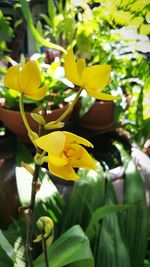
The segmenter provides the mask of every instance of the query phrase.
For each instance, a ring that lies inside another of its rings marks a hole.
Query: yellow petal
[[[8,90],[10,95],[14,98],[17,98],[19,96],[19,92],[13,89],[10,89]]]
[[[71,166],[75,168],[83,168],[92,169],[96,169],[96,164],[92,157],[90,155],[86,150],[86,149],[79,145],[76,145],[77,150],[79,150],[79,152],[77,156],[72,158],[70,162]]]
[[[50,133],[41,137],[36,139],[35,141],[36,145],[45,151],[46,151],[54,155],[59,156],[62,154],[64,148],[66,137],[64,133],[60,131],[56,131],[51,133]]]
[[[43,99],[47,92],[49,88],[49,87],[47,84],[46,86],[32,90],[26,92],[25,95],[29,98],[35,100],[39,100]]]
[[[91,90],[87,90],[88,94],[92,97],[95,97],[97,99],[107,101],[117,100],[121,98],[117,96],[113,96],[109,94],[102,93],[97,90],[98,91]]]
[[[93,66],[84,68],[81,79],[81,83],[84,84],[85,89],[92,89],[90,90],[103,89],[110,81],[110,75],[111,69],[110,65],[97,65]]]
[[[50,163],[57,167],[62,167],[67,165],[68,164],[68,160],[66,156],[65,157],[64,153],[60,153],[62,154],[59,156],[57,156],[53,154],[49,153],[48,156],[48,162],[52,162]]]
[[[10,67],[7,72],[4,78],[4,85],[9,88],[11,88],[20,92],[19,85],[18,85],[19,69],[19,65],[15,65],[15,66]]]
[[[92,147],[94,146],[89,142],[89,141],[84,138],[69,132],[63,131],[64,135],[65,133],[66,139],[66,144],[73,144],[73,143],[77,144],[81,144],[85,146]]]
[[[38,88],[40,85],[41,81],[39,69],[35,61],[29,61],[23,66],[22,70],[19,73],[19,85],[22,90],[26,95],[36,88]]]
[[[86,63],[84,58],[82,58],[77,61],[77,66],[79,77],[81,78],[82,73],[85,67],[86,67]]]
[[[74,53],[73,55],[73,51],[74,50],[70,49],[67,54],[65,58],[64,67],[65,71],[65,75],[68,79],[69,80],[73,83],[77,85],[80,85],[80,78],[78,73],[77,64],[75,60]]]
[[[72,169],[71,165],[68,165],[64,167],[57,167],[51,164],[51,162],[48,162],[48,167],[50,172],[54,175],[63,179],[68,180],[79,180],[80,178],[75,172],[73,168]]]

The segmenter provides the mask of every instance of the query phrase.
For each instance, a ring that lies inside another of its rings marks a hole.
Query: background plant
[[[93,257],[97,266],[119,266],[132,267],[143,266],[146,250],[148,234],[148,222],[147,209],[142,178],[131,159],[120,146],[120,151],[125,169],[124,182],[123,203],[119,203],[107,170],[105,173],[99,165],[95,173],[79,169],[81,180],[75,184],[68,200],[63,199],[43,170],[41,182],[50,188],[53,194],[40,196],[36,203],[36,214],[52,216],[55,223],[55,243],[48,249],[49,257],[55,259],[51,266],[61,266],[71,264],[71,266],[93,266]],[[40,36],[48,37],[64,45],[76,43],[76,54],[81,54],[86,56],[88,63],[108,63],[112,65],[112,82],[107,88],[107,92],[113,91],[121,96],[121,102],[117,107],[117,124],[130,132],[132,142],[136,142],[142,147],[145,141],[150,136],[149,125],[150,115],[148,107],[149,85],[149,1],[128,1],[112,1],[110,6],[110,1],[81,1],[79,6],[77,1],[66,1],[66,5],[49,1],[49,14],[42,14],[41,18],[45,21],[44,30],[39,23],[35,27],[30,27],[38,43],[47,45]],[[12,266],[20,261],[22,265],[26,266],[24,250],[25,236],[25,222],[23,217],[23,221],[19,220],[11,225],[8,231],[1,233],[1,259],[3,266]],[[40,255],[35,261],[36,266],[43,266],[43,255]],[[24,197],[23,204],[29,200],[20,193],[20,199]],[[36,258],[41,252],[41,248],[36,248]],[[148,252],[144,265],[149,264]],[[41,35],[37,35],[35,29],[41,29]],[[22,169],[18,169],[17,180],[18,180]],[[34,234],[39,232],[34,224]],[[68,259],[68,253],[72,253],[72,257]],[[80,224],[83,230],[79,227],[75,224]],[[81,241],[85,246],[79,246]],[[69,22],[65,26],[65,19]],[[20,190],[18,181],[18,192]],[[70,228],[69,233],[65,231]],[[71,246],[73,240],[75,244]],[[16,255],[16,250],[20,252]],[[27,184],[25,179],[25,188]]]

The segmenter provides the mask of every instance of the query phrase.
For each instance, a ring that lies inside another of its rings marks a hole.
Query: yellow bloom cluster
[[[75,172],[74,168],[82,168],[95,169],[95,162],[83,146],[92,147],[94,146],[91,143],[85,139],[69,132],[61,131],[56,131],[49,134],[43,136],[35,140],[35,144],[43,150],[48,152],[48,167],[51,173],[57,176],[67,180],[76,180],[80,178]],[[111,67],[108,65],[98,65],[86,67],[85,59],[81,58],[76,62],[72,49],[70,49],[67,54],[65,58],[64,68],[66,77],[73,83],[83,88],[87,91],[89,95],[98,99],[105,100],[112,100],[117,98],[107,94],[101,93],[101,91],[110,81],[110,77]],[[35,100],[40,100],[44,97],[48,90],[48,86],[47,85],[41,88],[40,89],[41,80],[40,76],[40,72],[37,65],[35,61],[28,61],[21,69],[19,65],[13,66],[9,68],[6,74],[4,79],[4,83],[6,87],[11,88],[15,90],[29,98]]]

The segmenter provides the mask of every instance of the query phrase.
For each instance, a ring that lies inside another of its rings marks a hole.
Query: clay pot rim
[[[16,114],[20,113],[20,110],[15,110],[8,108],[5,107],[5,105],[1,105],[0,103],[0,108],[1,110],[5,110],[5,112],[10,113]],[[54,113],[52,112],[56,112],[61,109],[65,109],[69,104],[70,103],[63,103],[63,106],[61,107],[59,107],[55,109],[50,110],[46,109],[46,113],[49,114]],[[34,109],[33,111],[25,111],[26,114],[37,113],[37,114],[41,114],[42,112],[42,110],[36,111],[34,113]]]

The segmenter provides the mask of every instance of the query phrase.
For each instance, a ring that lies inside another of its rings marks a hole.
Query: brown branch
[[[37,190],[36,184],[37,184],[38,179],[41,166],[36,164],[35,163],[35,168],[32,181],[31,199],[28,210],[27,215],[27,228],[26,245],[26,252],[28,264],[29,267],[33,267],[33,258],[32,254],[33,250],[33,243],[32,239],[33,227],[33,217],[34,213],[35,201]],[[43,126],[40,125],[39,130],[39,136],[41,136],[44,134],[44,130]],[[42,153],[42,150],[38,148],[37,149],[36,153]],[[44,118],[46,115],[47,114],[44,114]]]

